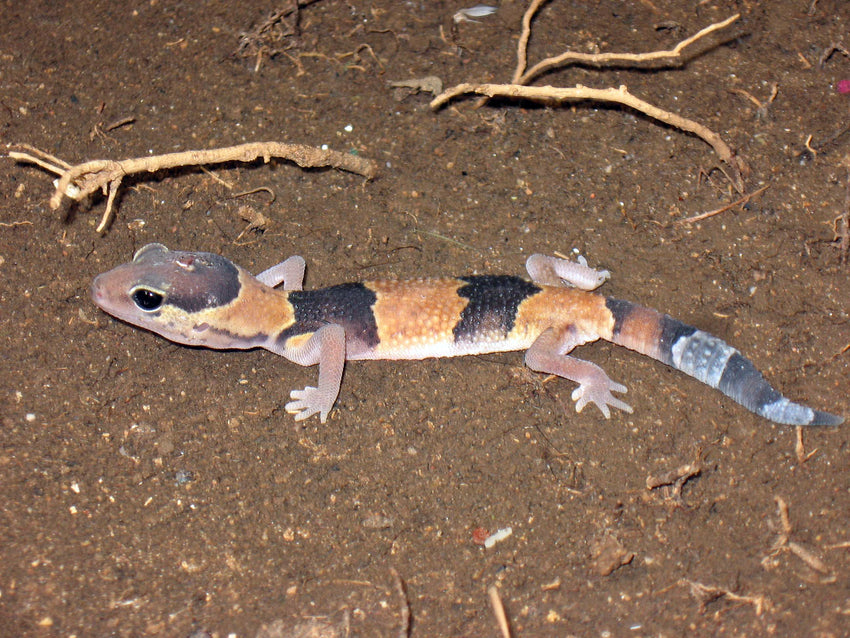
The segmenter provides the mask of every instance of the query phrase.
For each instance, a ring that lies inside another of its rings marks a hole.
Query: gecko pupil
[[[145,311],[150,311],[155,310],[161,306],[164,298],[162,294],[146,289],[139,289],[132,293],[132,298],[135,304],[141,309]]]

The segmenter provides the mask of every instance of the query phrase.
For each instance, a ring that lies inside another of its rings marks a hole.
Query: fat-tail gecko
[[[300,257],[293,257],[255,276],[221,256],[202,252],[171,251],[161,244],[148,244],[136,253],[133,260],[95,278],[91,291],[94,302],[107,313],[178,343],[220,349],[265,348],[300,365],[319,365],[317,386],[293,391],[285,409],[301,421],[316,413],[324,423],[339,394],[345,360],[418,359],[525,350],[525,364],[534,371],[557,375],[579,384],[572,394],[578,412],[591,402],[608,418],[612,407],[632,413],[632,408],[612,393],[626,393],[626,387],[611,380],[599,366],[568,355],[575,347],[600,338],[631,349],[665,363],[717,389],[752,412],[777,423],[796,425],[839,425],[844,418],[794,403],[775,390],[749,360],[722,340],[654,310],[591,292],[607,280],[610,273],[591,269],[581,257],[578,263],[542,255],[531,255],[526,265],[531,281],[508,275],[479,275],[447,278],[371,281],[341,284],[316,290],[301,290],[306,262]]]

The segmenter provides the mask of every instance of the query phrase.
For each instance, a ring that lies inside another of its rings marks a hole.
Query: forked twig
[[[748,203],[750,199],[760,194],[769,188],[769,185],[766,185],[751,193],[747,194],[735,201],[716,209],[700,214],[676,221],[675,224],[682,224],[691,223],[703,220],[724,212],[740,205]]]
[[[469,92],[489,96],[509,97],[548,102],[559,102],[571,100],[591,100],[624,104],[652,118],[693,134],[702,139],[712,147],[720,158],[730,166],[732,173],[731,177],[734,187],[741,193],[744,189],[743,178],[748,172],[748,167],[718,135],[706,127],[692,120],[659,108],[632,95],[624,85],[618,88],[596,89],[578,85],[571,88],[526,86],[514,84],[485,84],[463,83],[449,89],[430,102],[431,109],[437,109],[455,97]]]
[[[541,5],[548,0],[532,0],[522,19],[522,28],[517,49],[517,66],[511,81],[512,84],[524,84],[521,79],[527,66],[527,47],[531,32],[531,22],[533,17]]]
[[[836,582],[836,576],[825,562],[814,551],[807,548],[800,543],[791,539],[793,533],[793,529],[790,519],[789,508],[786,501],[781,496],[775,496],[774,499],[777,505],[780,522],[782,530],[778,535],[771,548],[769,554],[762,559],[762,565],[766,568],[771,568],[776,564],[778,555],[783,552],[789,552],[803,561],[808,567],[822,575],[820,581],[824,583]]]
[[[692,595],[699,601],[700,613],[704,613],[708,604],[721,598],[725,598],[733,602],[748,604],[752,606],[757,616],[761,616],[766,610],[772,610],[772,605],[769,599],[764,595],[754,595],[750,596],[737,594],[726,588],[708,585],[687,579],[682,579],[678,583],[688,586]]]
[[[100,189],[108,196],[106,209],[96,231],[103,232],[111,222],[115,197],[124,176],[146,172],[154,172],[171,168],[230,162],[251,162],[261,157],[266,164],[274,157],[289,160],[302,167],[323,167],[328,166],[365,176],[370,179],[377,174],[377,165],[372,161],[355,155],[297,144],[288,144],[277,142],[257,142],[215,149],[188,151],[118,161],[110,160],[95,160],[72,166],[46,153],[27,145],[20,145],[30,152],[9,151],[9,157],[20,161],[34,163],[60,176],[49,204],[54,211],[61,206],[64,196],[77,202]]]
[[[525,85],[542,74],[554,68],[577,63],[600,67],[626,64],[633,66],[646,63],[659,62],[669,65],[680,64],[684,62],[682,53],[686,48],[710,34],[728,26],[740,18],[740,14],[736,14],[720,22],[708,26],[677,44],[673,49],[641,53],[615,53],[617,52],[591,54],[567,51],[557,56],[547,58],[539,62],[526,72],[525,68],[527,56],[525,50],[529,38],[531,18],[541,3],[535,0],[526,12],[523,21],[523,32],[518,45],[518,65],[515,71],[512,83]]]
[[[624,104],[657,120],[698,136],[711,146],[724,162],[730,166],[732,173],[729,177],[738,193],[744,193],[744,178],[748,173],[748,167],[717,134],[697,122],[667,111],[641,100],[628,92],[625,86],[606,89],[592,89],[579,85],[572,88],[525,86],[531,81],[548,70],[571,63],[580,63],[599,67],[617,65],[639,66],[648,63],[681,64],[685,61],[683,51],[708,35],[724,28],[739,19],[740,14],[736,14],[720,22],[708,26],[677,44],[673,49],[643,53],[609,53],[587,54],[568,51],[562,54],[542,60],[526,71],[527,61],[527,48],[531,33],[531,25],[534,15],[547,0],[532,0],[522,19],[522,27],[517,48],[517,64],[510,84],[463,83],[446,90],[431,101],[431,109],[437,109],[455,97],[467,93],[476,93],[491,97],[508,97],[544,101],[591,100]]]

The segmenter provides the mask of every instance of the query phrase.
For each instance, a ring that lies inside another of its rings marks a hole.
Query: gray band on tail
[[[609,298],[606,303],[614,318],[613,341],[659,360],[719,390],[752,412],[777,423],[793,425],[840,425],[843,418],[797,404],[784,397],[769,384],[751,362],[723,340],[656,311],[638,306],[633,303]]]
[[[790,401],[773,388],[749,360],[719,338],[696,329],[691,335],[679,337],[670,347],[671,365],[697,379],[719,390],[749,410],[774,422],[792,425],[838,425],[844,420],[839,417],[818,411]],[[676,320],[666,317],[668,321],[681,323]]]

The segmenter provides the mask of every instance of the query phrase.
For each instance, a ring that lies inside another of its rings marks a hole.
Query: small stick
[[[683,487],[691,478],[699,476],[702,468],[696,463],[687,463],[673,470],[657,475],[651,475],[647,477],[646,482],[647,489],[652,490],[661,487],[670,487],[669,491],[673,501],[679,505],[685,507],[685,505],[682,495]]]
[[[829,59],[835,52],[839,52],[843,54],[848,57],[850,57],[850,51],[842,43],[839,42],[831,44],[829,47],[827,47],[819,60],[819,65],[823,67]]]
[[[533,0],[523,16],[522,23],[522,29],[517,48],[517,65],[511,83],[514,84],[523,84],[520,81],[527,66],[527,47],[531,32],[531,22],[534,15],[540,7],[547,0]]]
[[[716,215],[726,211],[739,205],[747,203],[752,198],[764,192],[770,186],[767,185],[735,201],[720,208],[684,219],[674,222],[677,224],[693,223]]]
[[[839,240],[839,255],[841,264],[846,266],[848,258],[848,252],[850,252],[850,155],[844,160],[848,170],[848,175],[845,194],[844,209],[839,218],[837,237]]]
[[[444,92],[432,99],[431,108],[435,110],[453,98],[464,93],[478,93],[486,96],[476,101],[476,108],[482,106],[490,96],[516,97],[542,101],[551,100],[558,101],[587,99],[620,103],[633,108],[653,118],[694,134],[712,146],[723,161],[731,165],[732,175],[726,175],[740,194],[744,192],[743,181],[748,172],[747,166],[718,135],[698,123],[660,109],[633,96],[622,86],[619,90],[612,88],[604,90],[589,89],[580,85],[573,88],[531,87],[525,93],[520,89],[546,71],[570,63],[581,63],[598,67],[616,65],[637,66],[649,62],[661,62],[669,65],[682,64],[684,60],[683,51],[700,39],[731,24],[739,19],[740,14],[736,14],[720,22],[714,23],[678,43],[673,49],[643,53],[609,53],[587,54],[568,51],[558,56],[546,58],[527,71],[527,49],[531,34],[531,23],[536,13],[547,0],[532,0],[522,17],[522,25],[517,47],[517,64],[510,84],[504,85],[463,83]]]
[[[403,581],[397,570],[391,567],[390,571],[394,581],[395,586],[401,600],[400,607],[401,623],[398,634],[399,638],[409,638],[411,626],[410,617],[410,611],[409,604]]]
[[[806,150],[810,153],[813,158],[816,158],[818,154],[818,150],[811,146],[811,142],[813,137],[810,133],[804,142]]]
[[[747,166],[718,135],[703,125],[650,104],[629,93],[626,86],[622,85],[618,88],[597,89],[578,85],[571,88],[527,86],[515,84],[462,83],[445,91],[431,101],[430,106],[435,110],[454,98],[467,93],[481,94],[490,97],[509,97],[539,101],[552,101],[559,102],[588,99],[597,101],[618,103],[632,108],[652,118],[693,134],[700,138],[711,146],[722,160],[728,164],[732,171],[731,180],[737,191],[743,194],[743,177],[748,171]]]
[[[57,167],[64,169],[70,169],[71,165],[54,156],[28,144],[20,144],[19,147],[28,151],[32,154],[10,152],[9,157],[15,159],[23,159],[42,167],[51,172],[61,174]]]
[[[133,116],[129,116],[117,120],[103,127],[104,132],[108,132],[114,130],[123,126],[131,124],[135,122],[136,118]]]
[[[782,529],[782,533],[778,536],[778,544],[785,544],[793,530],[790,520],[789,508],[786,501],[780,496],[775,496],[774,499],[776,503]]]
[[[780,552],[787,551],[798,557],[812,569],[826,576],[821,582],[834,582],[835,577],[828,566],[812,551],[792,539],[793,528],[790,519],[789,507],[784,499],[779,496],[775,496],[782,531],[777,536],[768,555],[762,559],[762,564],[766,565],[777,556]]]
[[[796,426],[796,435],[795,452],[798,462],[802,464],[806,462],[818,452],[818,448],[816,448],[810,452],[806,453],[803,437],[804,426]]]
[[[514,84],[527,84],[532,80],[550,69],[568,64],[579,63],[600,67],[604,66],[664,61],[670,64],[681,61],[683,50],[695,42],[713,32],[724,28],[739,19],[740,14],[735,14],[727,19],[709,26],[680,42],[671,50],[642,53],[605,53],[591,54],[572,52],[568,51],[558,56],[547,58],[539,62],[526,72],[519,75],[515,74]],[[524,29],[526,21],[524,16],[523,23]],[[521,38],[520,45],[524,44]]]
[[[186,151],[119,161],[107,160],[95,160],[72,166],[36,149],[26,146],[33,154],[10,151],[9,157],[21,161],[34,163],[61,176],[49,203],[54,211],[61,206],[64,196],[78,202],[99,189],[108,195],[106,210],[96,231],[103,232],[110,223],[116,193],[124,176],[145,172],[153,172],[171,168],[229,162],[250,162],[261,157],[267,164],[273,156],[289,160],[303,167],[315,167],[330,166],[364,176],[371,180],[377,173],[377,165],[372,161],[352,154],[301,145],[276,142],[261,142],[221,148],[195,151]],[[55,161],[53,166],[46,159]]]
[[[511,638],[511,633],[508,618],[497,587],[493,585],[488,588],[488,593],[493,610],[503,638]]]
[[[736,594],[728,589],[716,586],[708,585],[687,579],[682,579],[678,583],[687,585],[690,589],[692,595],[699,601],[700,609],[700,613],[704,613],[706,609],[707,604],[721,598],[726,598],[731,601],[744,603],[752,605],[757,616],[761,616],[764,611],[773,608],[767,596],[761,595],[749,596]]]
[[[238,193],[230,196],[226,199],[235,199],[258,193],[263,192],[267,193],[270,197],[270,200],[266,204],[269,205],[273,203],[276,199],[276,194],[271,188],[263,186],[255,188]]]

